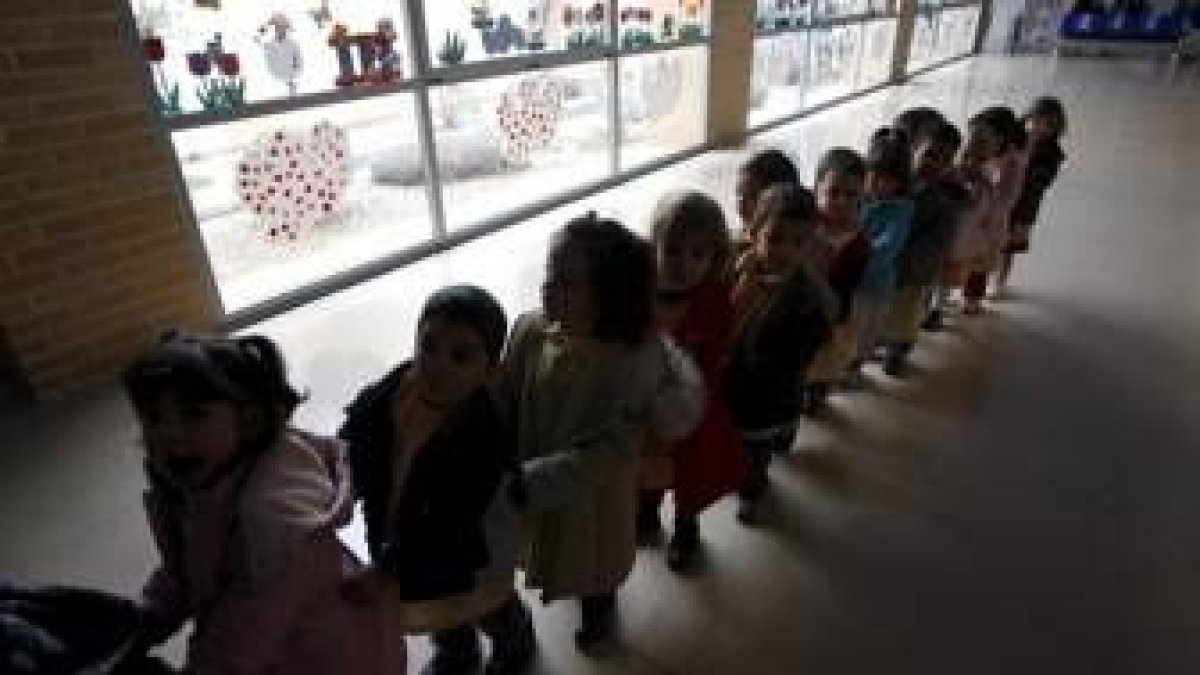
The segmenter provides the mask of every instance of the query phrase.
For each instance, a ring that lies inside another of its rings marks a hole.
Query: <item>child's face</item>
[[[816,196],[818,208],[824,217],[839,222],[854,222],[863,193],[863,178],[838,171],[827,171],[818,181],[816,187]]]
[[[736,186],[737,212],[743,224],[749,227],[758,203],[759,198],[766,187],[759,178],[745,171],[739,171]]]
[[[879,171],[867,171],[864,183],[864,192],[868,200],[878,200],[894,198],[900,194],[902,190],[901,183],[895,176]]]
[[[1032,115],[1025,121],[1025,127],[1027,132],[1033,140],[1043,140],[1053,138],[1057,135],[1057,129],[1054,121],[1045,115]]]
[[[589,282],[590,268],[586,256],[576,246],[572,246],[567,242],[561,241],[552,246],[547,261],[547,275],[542,289],[543,311],[548,321],[560,323],[561,327],[567,334],[581,337],[591,335],[594,329],[593,296]]]
[[[450,407],[460,402],[485,385],[492,372],[492,365],[483,339],[474,328],[462,322],[448,320],[435,316],[421,323],[418,329],[414,372],[418,385],[427,401],[440,407]]]
[[[772,219],[764,223],[755,240],[755,251],[768,273],[776,275],[785,275],[797,270],[809,254],[811,241],[811,224],[790,222],[780,219]]]
[[[975,169],[980,168],[1000,155],[1003,143],[1001,137],[991,128],[977,124],[970,126],[968,136],[962,152],[961,162],[965,167]]]
[[[914,154],[914,172],[919,180],[928,182],[937,180],[944,176],[953,166],[955,150],[953,146],[943,143],[938,143],[930,141],[924,141],[917,145]]]
[[[666,241],[658,244],[657,249],[660,283],[664,290],[692,290],[704,282],[712,270],[717,252],[708,237],[697,234],[685,234],[671,237]]]
[[[145,449],[150,458],[164,468],[184,486],[201,487],[236,455],[239,438],[239,419],[234,405],[227,401],[198,402],[184,401],[175,396],[167,395],[138,411]]]

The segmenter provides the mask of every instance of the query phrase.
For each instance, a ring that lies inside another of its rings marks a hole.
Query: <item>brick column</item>
[[[198,238],[184,217],[170,149],[154,129],[143,83],[142,65],[122,33],[117,0],[3,0],[0,4],[0,344],[7,344],[9,367],[38,398],[59,398],[112,379],[121,367],[165,327],[177,324],[207,329],[217,326],[222,315],[208,265]]]
[[[720,148],[740,145],[746,136],[746,121],[753,56],[755,13],[755,3],[748,0],[714,0],[712,7],[712,33],[710,71],[708,131],[708,140]]]

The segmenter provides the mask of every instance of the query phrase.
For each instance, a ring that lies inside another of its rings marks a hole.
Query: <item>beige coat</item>
[[[538,315],[528,315],[517,321],[506,360],[506,387],[516,408],[518,456],[522,461],[528,501],[525,562],[527,584],[541,589],[544,601],[615,591],[632,569],[635,553],[635,512],[639,452],[649,431],[665,438],[682,438],[697,424],[705,401],[702,381],[694,366],[680,350],[664,338],[650,339],[635,347],[560,338]]]

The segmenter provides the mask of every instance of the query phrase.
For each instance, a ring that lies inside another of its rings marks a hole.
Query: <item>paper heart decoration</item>
[[[236,189],[241,200],[254,214],[263,229],[263,234],[272,242],[294,242],[320,220],[336,212],[341,205],[347,185],[347,166],[344,130],[323,120],[309,128],[295,129],[281,129],[260,135],[245,148],[235,170]]]
[[[531,152],[547,147],[555,136],[563,102],[562,88],[557,82],[543,77],[534,77],[520,80],[502,94],[496,109],[497,122],[501,131],[506,155],[512,162],[521,163],[526,162]]]

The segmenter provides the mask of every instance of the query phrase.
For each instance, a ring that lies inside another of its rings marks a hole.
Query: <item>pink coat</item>
[[[1012,211],[1021,195],[1024,185],[1028,162],[1028,156],[1025,150],[1014,150],[995,160],[988,168],[988,177],[993,187],[994,198],[990,216],[992,220],[989,229],[989,243],[997,254],[1008,244]]]
[[[343,597],[343,575],[354,566],[335,534],[349,520],[352,504],[349,477],[338,442],[289,430],[281,441],[242,471],[236,471],[205,493],[175,491],[160,482],[146,494],[146,510],[163,562],[143,589],[144,604],[155,621],[153,636],[164,640],[191,618],[196,624],[188,646],[185,672],[208,675],[278,674],[301,675],[403,673],[405,668],[403,639],[385,640],[375,606],[349,604]]]
[[[956,237],[951,253],[951,263],[967,264],[993,254],[997,235],[994,231],[996,224],[994,213],[994,190],[990,181],[982,174],[962,174],[960,179],[968,195],[967,200],[960,212]]]

